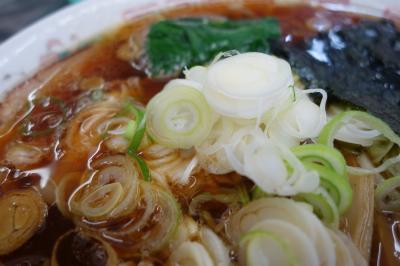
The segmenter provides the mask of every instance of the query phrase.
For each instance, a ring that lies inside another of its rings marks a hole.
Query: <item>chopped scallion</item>
[[[396,176],[385,180],[378,184],[375,191],[375,197],[376,203],[377,205],[380,210],[391,211],[399,211],[400,209],[400,191],[397,190],[400,188],[400,176]]]
[[[150,171],[146,163],[140,156],[135,154],[136,155],[131,155],[136,161],[137,162],[139,167],[141,170],[143,177],[145,181],[150,182],[152,180],[151,176]]]

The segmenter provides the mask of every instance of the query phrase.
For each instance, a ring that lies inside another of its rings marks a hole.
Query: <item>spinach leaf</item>
[[[280,28],[277,20],[273,18],[268,18],[248,20],[213,20],[205,18],[187,18],[175,20],[165,20],[152,25],[148,34],[145,46],[148,63],[147,70],[148,74],[153,77],[167,76],[179,73],[185,66],[189,67],[194,65],[207,63],[215,57],[218,53],[236,49],[240,52],[254,51],[261,52],[269,52],[269,41],[280,37]]]

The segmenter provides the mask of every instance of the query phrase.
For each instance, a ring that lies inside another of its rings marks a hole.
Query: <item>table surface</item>
[[[51,13],[67,5],[69,1],[67,0],[0,0],[0,43],[15,33],[36,21],[50,13]]]

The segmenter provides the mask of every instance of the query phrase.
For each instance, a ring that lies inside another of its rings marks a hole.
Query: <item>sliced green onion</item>
[[[254,200],[266,197],[268,196],[268,193],[264,192],[260,187],[256,186],[252,189],[251,194],[251,199]]]
[[[141,170],[143,177],[145,181],[150,182],[152,180],[150,172],[148,167],[146,163],[140,156],[135,154],[136,155],[131,155],[136,161],[137,162],[139,167]]]
[[[137,125],[136,121],[135,120],[131,120],[127,123],[124,134],[125,139],[130,140],[134,137],[136,131]]]
[[[153,97],[147,106],[148,124],[147,128],[149,133],[156,142],[167,147],[174,148],[190,148],[203,142],[209,134],[213,125],[213,118],[212,111],[202,93],[194,87],[182,82],[178,80],[174,80],[167,85],[162,92]]]
[[[36,99],[28,102],[28,108],[27,115],[22,121],[20,130],[22,135],[25,136],[34,137],[47,135],[53,133],[61,124],[65,122],[67,111],[68,113],[67,107],[64,101],[60,99],[50,96]]]
[[[395,211],[399,211],[400,209],[400,193],[398,190],[400,187],[400,176],[396,176],[385,180],[378,184],[375,191],[375,200],[377,205],[380,210]]]
[[[202,193],[198,195],[193,198],[189,205],[189,211],[190,215],[197,215],[198,213],[199,206],[204,203],[210,201],[216,201],[221,202],[225,204],[230,205],[240,202],[241,200],[237,193],[225,194],[218,194],[214,195],[206,192],[207,193]]]
[[[177,230],[181,220],[182,216],[182,212],[179,204],[173,195],[169,192],[165,191],[159,188],[157,192],[158,199],[158,203],[160,207],[161,212],[163,216],[161,220],[157,223],[160,224],[160,230],[154,230],[159,233],[163,233],[164,237],[155,241],[155,239],[149,239],[149,243],[156,242],[157,244],[161,248],[166,246],[174,236]]]
[[[136,108],[133,104],[132,106],[132,111],[134,112],[136,121],[136,129],[128,148],[128,154],[133,155],[131,154],[136,154],[139,147],[142,141],[145,132],[146,124],[146,115],[142,109]]]
[[[335,172],[325,166],[313,163],[304,163],[305,167],[310,170],[318,171],[320,178],[320,185],[326,190],[333,200],[338,208],[339,214],[343,214],[350,206],[352,201],[352,189],[347,179],[339,175]]]
[[[291,92],[289,86],[293,84],[292,72],[289,64],[284,60],[264,53],[252,52],[234,55],[215,62],[203,69],[204,74],[200,74],[194,75],[203,78],[198,80],[203,86],[202,91],[209,104],[215,112],[221,115],[231,117],[249,119],[255,119],[268,111],[275,110],[275,106],[280,106],[286,103],[290,98]],[[189,78],[191,75],[190,70],[186,72]]]
[[[210,266],[215,265],[213,259],[210,255],[207,249],[200,243],[196,241],[184,240],[182,243],[172,250],[172,252],[168,259],[167,263],[164,265],[181,265],[202,266]]]
[[[333,170],[337,173],[342,176],[347,176],[346,171],[346,162],[342,154],[337,150],[328,146],[320,144],[305,144],[307,145],[302,145],[292,148],[292,152],[303,162],[308,162],[319,163]]]
[[[229,249],[220,236],[219,236],[211,229],[205,226],[201,226],[199,232],[199,239],[200,241],[209,253],[214,262],[213,265],[220,266],[227,266],[231,265],[230,251]],[[205,264],[199,264],[203,266]]]
[[[118,182],[112,183],[101,186],[84,198],[81,203],[81,207],[82,211],[87,217],[92,218],[96,218],[104,216],[110,213],[115,207],[119,202],[124,193],[122,185]]]
[[[157,206],[153,211],[157,214],[152,216],[157,221],[154,227],[144,233],[144,237],[137,239],[139,246],[141,252],[155,252],[160,250],[167,246],[171,239],[176,235],[178,227],[182,218],[182,212],[179,204],[173,195],[169,192],[153,184],[145,183],[144,181],[143,185],[148,187],[150,192],[152,192]],[[123,233],[122,229],[121,233]]]
[[[102,89],[96,89],[92,91],[91,90],[90,96],[93,101],[99,101],[103,99],[104,97],[104,93]]]
[[[136,160],[140,169],[141,169],[142,175],[145,181],[151,181],[151,175],[148,167],[146,163],[137,153],[144,136],[145,132],[146,124],[146,116],[145,112],[141,109],[135,106],[131,101],[127,101],[123,108],[124,112],[134,114],[135,119],[128,122],[125,132],[124,137],[130,140],[127,152],[130,156]]]
[[[335,138],[335,135],[340,128],[344,125],[344,123],[352,119],[358,120],[368,125],[373,129],[377,130],[384,136],[394,143],[400,144],[400,138],[385,122],[378,118],[365,112],[359,111],[347,111],[339,114],[335,116],[332,120],[327,123],[321,132],[318,141],[320,143],[333,147],[333,142]]]
[[[373,163],[377,163],[381,162],[383,158],[387,155],[394,145],[395,144],[386,138],[380,137],[375,140],[373,145],[367,148],[367,152]]]
[[[258,222],[251,230],[260,230],[273,233],[277,238],[282,240],[288,246],[283,250],[279,250],[269,238],[258,238],[259,240],[250,247],[245,245],[247,256],[252,260],[250,264],[255,265],[299,265],[316,266],[321,265],[320,256],[319,258],[318,250],[310,237],[303,232],[300,228],[290,222],[279,219],[269,219]],[[331,261],[327,261],[326,264],[331,265]],[[262,241],[267,239],[267,242]],[[242,248],[239,252],[243,250]]]
[[[334,146],[334,141],[336,134],[344,124],[352,119],[355,119],[367,125],[372,129],[378,130],[380,133],[390,141],[400,146],[400,137],[383,121],[376,117],[365,112],[359,111],[347,111],[341,113],[337,115],[325,125],[320,134],[318,141],[320,143],[332,147]],[[367,169],[356,167],[348,167],[348,171],[352,174],[356,175],[375,174],[382,172],[400,161],[400,155],[396,156],[386,160],[379,166],[375,168]]]
[[[239,185],[237,189],[239,198],[241,203],[244,205],[250,202],[250,197],[246,188],[242,183],[241,185]]]
[[[264,230],[254,230],[245,234],[241,237],[240,244],[241,247],[246,246],[245,251],[245,257],[246,265],[253,265],[255,266],[263,264],[262,256],[270,257],[270,256],[275,258],[274,263],[279,261],[279,265],[283,264],[286,265],[295,266],[299,265],[288,243],[277,234],[276,233]]]
[[[294,85],[289,85],[290,90],[291,88],[292,94],[292,98],[293,102],[296,102],[296,93]]]
[[[331,197],[325,189],[320,187],[315,192],[309,193],[302,193],[295,196],[296,200],[302,201],[310,204],[313,208],[314,213],[326,224],[331,226],[338,227],[339,223],[339,212],[337,207],[335,203]]]

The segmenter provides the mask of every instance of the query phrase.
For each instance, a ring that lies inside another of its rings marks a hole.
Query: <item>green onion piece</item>
[[[238,194],[240,199],[240,202],[244,205],[250,202],[250,197],[246,188],[242,183],[237,189],[238,190]]]
[[[290,85],[289,88],[291,89],[292,93],[292,101],[295,102],[296,102],[296,93],[294,85]]]
[[[374,144],[366,149],[368,154],[371,159],[373,163],[380,163],[385,156],[387,155],[394,145],[395,144],[386,138],[382,137],[378,137],[375,141],[374,139]]]
[[[260,187],[256,186],[252,189],[251,194],[251,199],[254,200],[266,197],[268,196],[268,193],[264,192]]]
[[[35,137],[40,136],[44,136],[53,133],[60,125],[66,121],[68,109],[64,101],[60,99],[51,96],[49,97],[38,98],[27,103],[27,109],[26,117],[22,121],[20,131],[23,136]]]
[[[131,120],[127,123],[124,134],[125,139],[129,140],[133,139],[134,136],[136,131],[137,125],[136,121],[135,120]]]
[[[301,193],[295,196],[294,200],[302,201],[310,204],[313,208],[314,213],[326,224],[331,226],[338,227],[339,223],[339,214],[338,209],[335,203],[331,197],[325,189],[320,187],[315,192],[309,193]]]
[[[151,191],[152,191],[156,206],[157,206],[155,210],[159,222],[153,224],[150,230],[145,231],[145,236],[137,240],[140,245],[142,252],[155,252],[161,250],[168,245],[173,238],[176,234],[179,226],[182,219],[182,211],[179,204],[172,193],[163,189],[156,185],[145,182],[142,184],[147,187]]]
[[[307,145],[302,145],[292,148],[292,152],[303,162],[308,162],[319,163],[333,170],[340,175],[345,177],[347,176],[346,167],[346,162],[342,154],[337,150],[328,146],[320,144],[305,144]]]
[[[206,192],[198,195],[193,198],[189,205],[189,211],[190,215],[196,215],[200,206],[201,205],[206,202],[211,201],[217,201],[225,204],[230,205],[240,202],[241,200],[240,198],[235,191],[231,191],[234,193],[226,194],[218,194],[214,195]]]
[[[380,210],[395,211],[399,211],[400,209],[400,191],[397,189],[400,189],[400,176],[396,176],[385,180],[378,184],[378,185],[375,190],[375,200],[377,205]]]
[[[86,217],[92,218],[96,218],[104,216],[108,214],[117,206],[124,194],[124,190],[120,182],[116,182],[100,186],[92,192],[90,193],[81,201],[80,206],[82,213],[84,213]]]
[[[383,121],[376,117],[365,112],[359,111],[347,111],[341,113],[337,115],[325,125],[320,134],[318,141],[320,143],[332,147],[334,146],[334,142],[335,136],[338,131],[344,124],[352,119],[355,119],[364,123],[372,129],[378,130],[380,133],[390,141],[400,146],[400,137]],[[377,174],[386,170],[391,166],[399,162],[400,162],[400,155],[396,156],[386,160],[379,166],[375,168],[367,169],[356,167],[348,167],[348,171],[355,175]]]
[[[136,120],[136,129],[133,138],[132,138],[128,148],[128,154],[133,155],[131,154],[136,154],[139,147],[141,143],[145,133],[146,123],[146,116],[143,110],[139,109],[132,105],[132,111],[134,112]]]
[[[304,164],[307,169],[317,171],[320,177],[320,185],[326,190],[333,200],[338,208],[339,214],[343,214],[350,206],[352,202],[352,198],[353,194],[352,189],[349,182],[347,178],[342,177],[335,172],[328,168],[322,165],[311,163],[306,162]]]
[[[333,143],[335,136],[337,132],[345,123],[351,119],[356,119],[368,125],[373,129],[377,130],[383,135],[391,141],[399,145],[400,143],[400,138],[385,122],[378,118],[365,112],[359,111],[347,111],[341,113],[337,115],[325,125],[320,134],[318,141],[320,143],[333,147]]]
[[[216,228],[217,224],[215,221],[215,220],[211,214],[207,211],[200,211],[199,215],[199,219],[200,217],[203,222],[204,220],[205,225],[206,225],[214,230]]]
[[[139,167],[141,170],[143,177],[145,181],[150,182],[152,180],[150,172],[148,167],[146,163],[140,156],[135,154],[136,155],[131,155],[137,162]]]
[[[103,91],[100,89],[97,89],[93,90],[90,94],[91,99],[94,101],[99,101],[103,99],[104,95]]]
[[[149,135],[158,143],[164,146],[172,148],[179,148],[186,149],[202,143],[209,134],[213,125],[213,120],[212,111],[202,93],[195,88],[185,84],[180,84],[179,80],[175,80],[167,85],[162,92],[153,97],[147,106],[148,123],[147,127]]]
[[[243,235],[240,240],[240,246],[245,248],[246,265],[254,266],[259,265],[263,260],[259,256],[255,255],[260,253],[256,252],[260,249],[264,250],[266,256],[278,256],[274,251],[278,247],[285,257],[285,261],[291,266],[298,266],[299,264],[291,248],[287,242],[277,234],[273,232],[259,229],[260,230],[253,230]]]
[[[127,125],[124,137],[131,140],[128,147],[127,153],[137,161],[138,165],[141,170],[143,177],[145,181],[151,181],[151,177],[149,169],[146,163],[137,153],[145,133],[146,123],[146,116],[144,111],[138,108],[131,102],[127,101],[123,108],[124,112],[131,113],[135,114],[135,121],[130,121]]]

